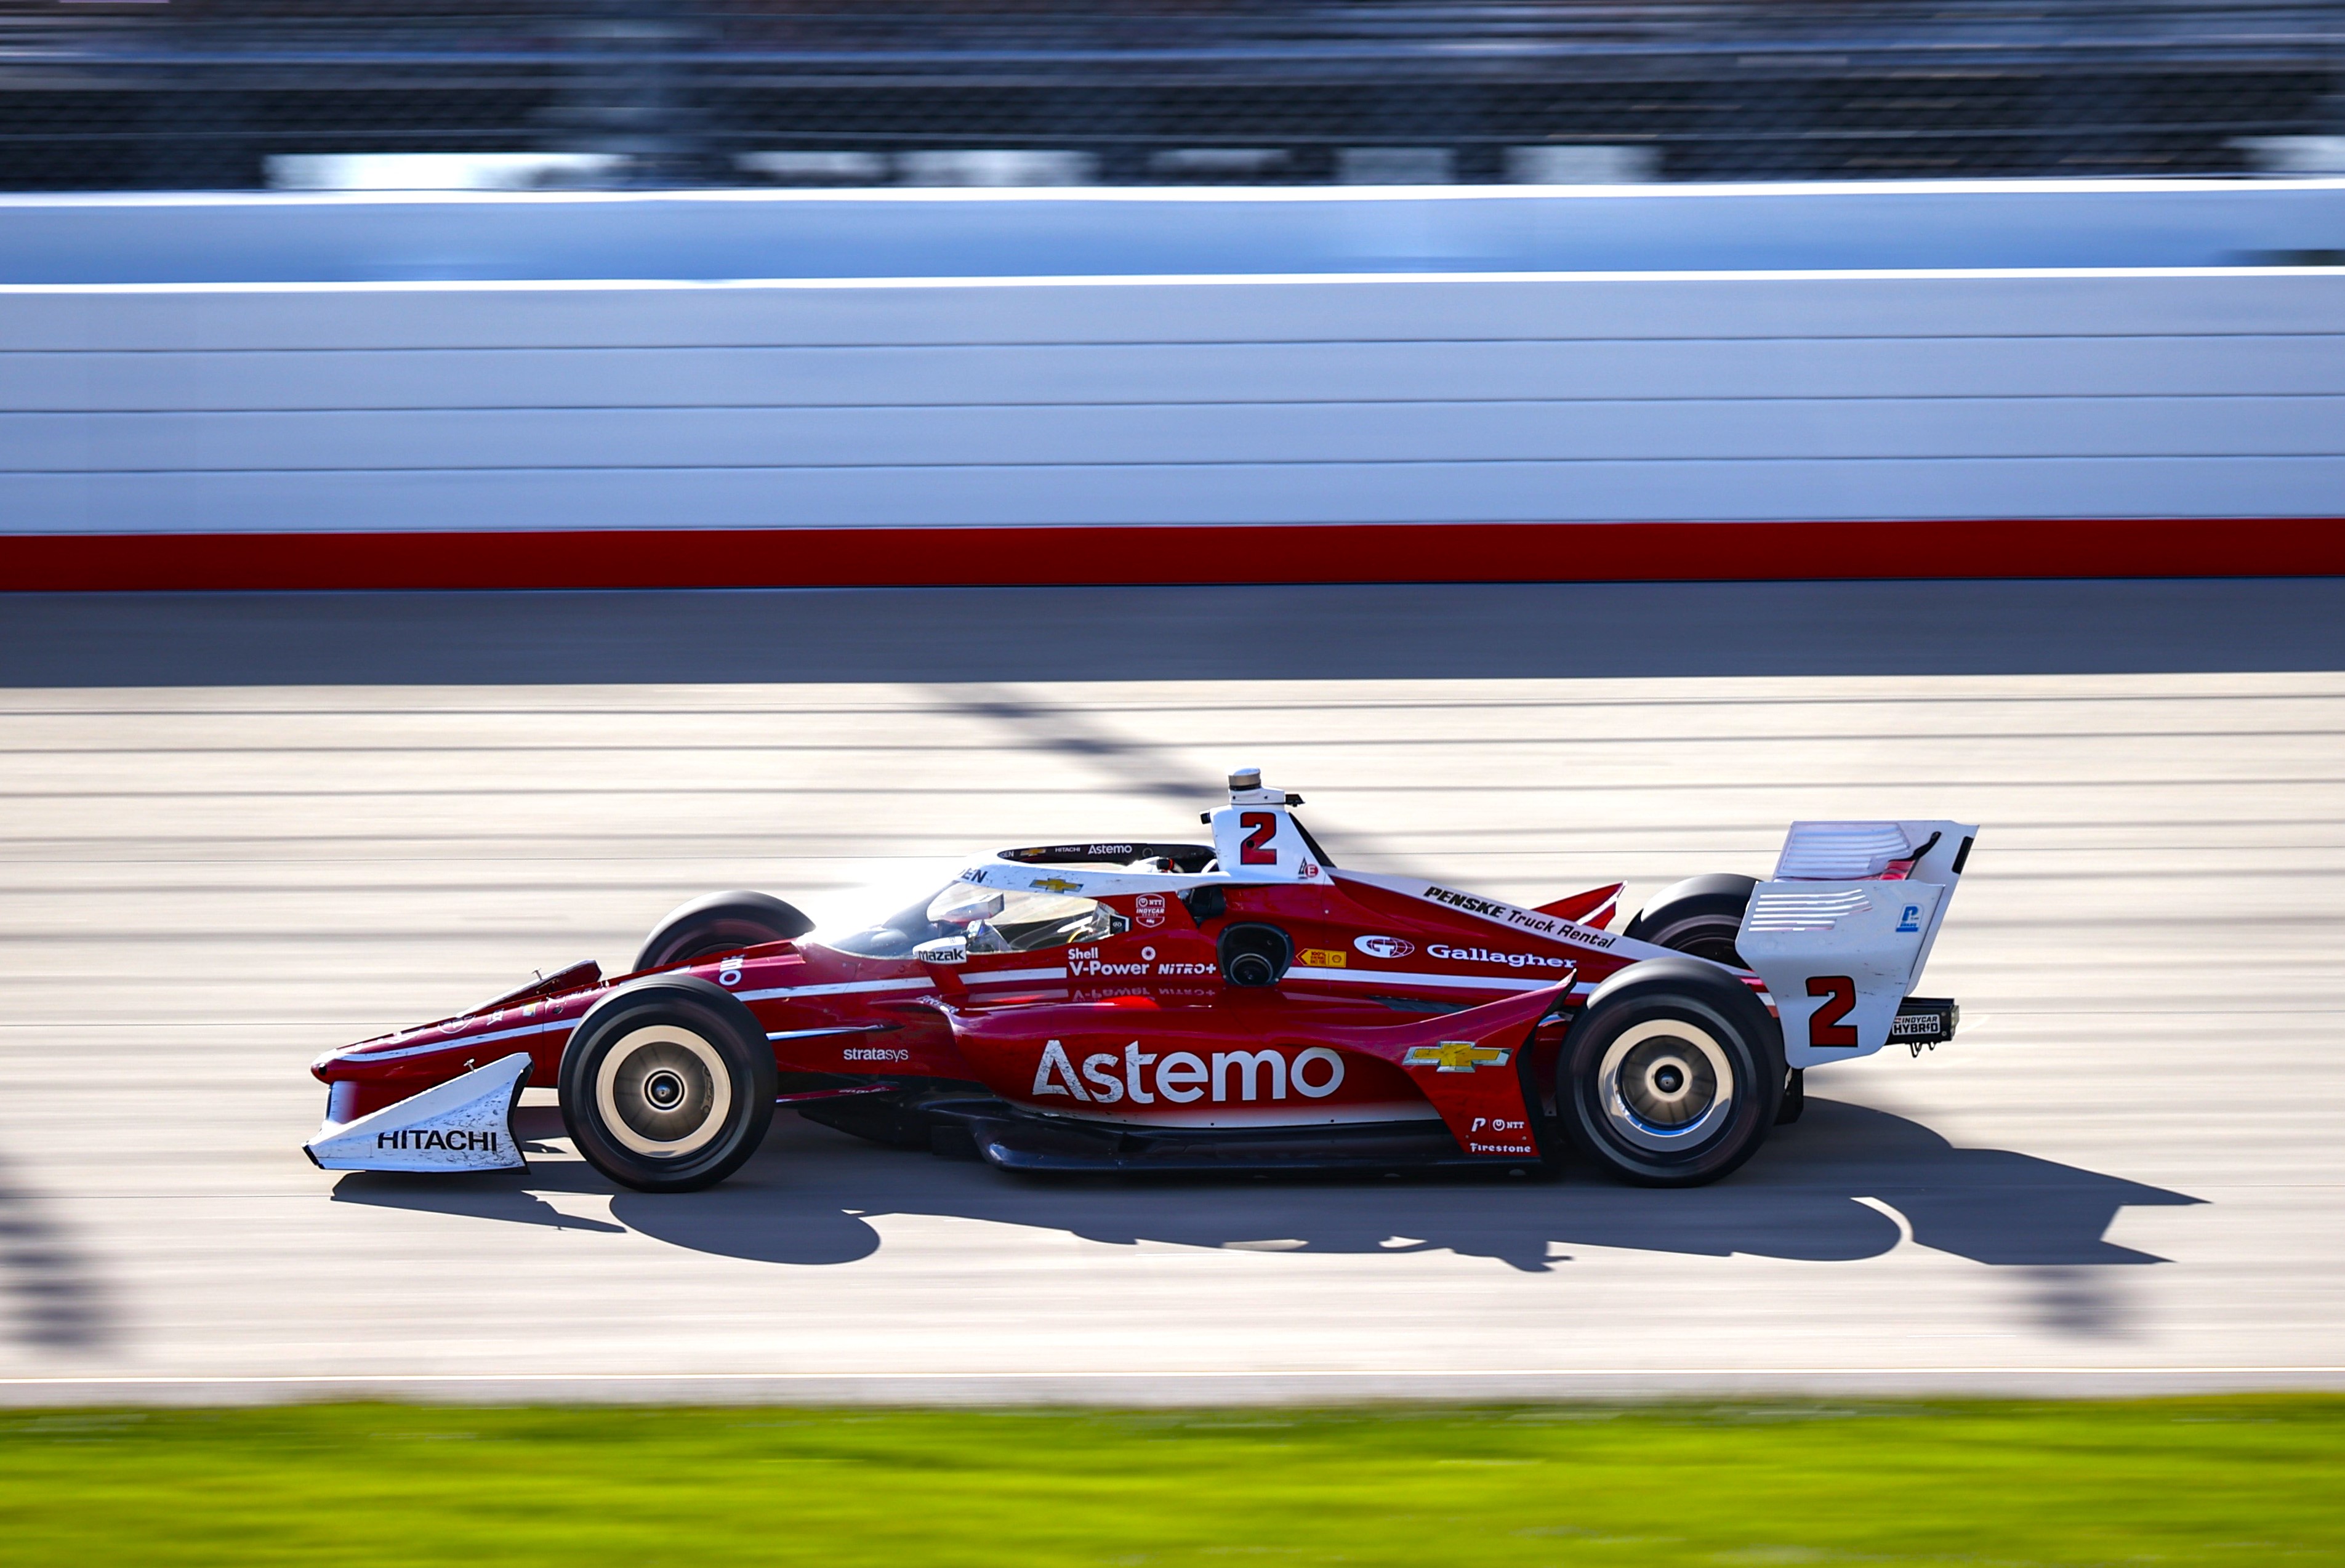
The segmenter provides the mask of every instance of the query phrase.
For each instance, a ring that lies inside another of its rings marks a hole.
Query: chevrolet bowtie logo
[[[1473,1041],[1460,1040],[1410,1047],[1405,1058],[1406,1065],[1413,1067],[1433,1066],[1442,1073],[1470,1073],[1480,1066],[1505,1067],[1510,1058],[1510,1052],[1506,1048],[1482,1046]]]
[[[1080,890],[1082,885],[1079,882],[1057,877],[1045,877],[1031,881],[1029,885],[1034,889],[1057,894],[1071,894]]]

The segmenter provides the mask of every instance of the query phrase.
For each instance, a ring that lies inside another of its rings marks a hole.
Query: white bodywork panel
[[[1772,878],[1755,888],[1738,936],[1738,950],[1765,982],[1780,1013],[1788,1066],[1804,1067],[1870,1055],[1886,1045],[1900,1003],[1917,986],[1960,874],[1954,868],[1977,834],[1977,826],[1946,821],[1794,823]],[[1914,863],[1902,878],[1883,875],[1909,857]]]
[[[1220,869],[1233,880],[1272,882],[1324,882],[1326,869],[1311,851],[1288,810],[1285,792],[1279,790],[1233,790],[1232,804],[1211,814],[1211,825]]]
[[[519,1051],[383,1108],[343,1124],[327,1120],[304,1149],[320,1168],[422,1172],[484,1170],[526,1168],[510,1124],[511,1110],[533,1065],[529,1054]]]

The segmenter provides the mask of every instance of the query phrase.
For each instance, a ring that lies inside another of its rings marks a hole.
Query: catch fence
[[[225,188],[357,183],[574,185],[1560,183],[2321,172],[2345,164],[2345,2],[2221,4],[2190,0],[1685,0],[1436,4],[1423,0],[861,0],[852,7],[754,0],[166,0],[154,4],[0,0],[0,189]]]

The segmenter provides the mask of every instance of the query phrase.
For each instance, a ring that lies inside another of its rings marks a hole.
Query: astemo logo
[[[1160,1099],[1187,1105],[1210,1097],[1212,1103],[1287,1099],[1290,1090],[1310,1099],[1325,1098],[1340,1088],[1345,1075],[1342,1056],[1326,1047],[1312,1047],[1288,1056],[1276,1048],[1212,1052],[1210,1061],[1194,1052],[1146,1053],[1133,1040],[1121,1054],[1101,1051],[1083,1057],[1080,1076],[1062,1041],[1049,1039],[1039,1060],[1031,1093],[1036,1097],[1060,1096],[1086,1103],[1152,1105]]]
[[[1353,945],[1355,949],[1365,955],[1383,959],[1396,959],[1406,956],[1415,951],[1415,945],[1407,940],[1391,936],[1372,935],[1356,937]]]

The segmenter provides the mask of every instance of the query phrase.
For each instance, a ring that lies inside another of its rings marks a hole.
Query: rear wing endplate
[[[1738,951],[1767,984],[1782,1022],[1787,1064],[1799,1068],[1871,1055],[1888,1043],[1900,1004],[1918,984],[1978,829],[1975,825],[1945,821],[1794,823],[1788,835],[1772,878],[1755,887],[1738,936]]]

